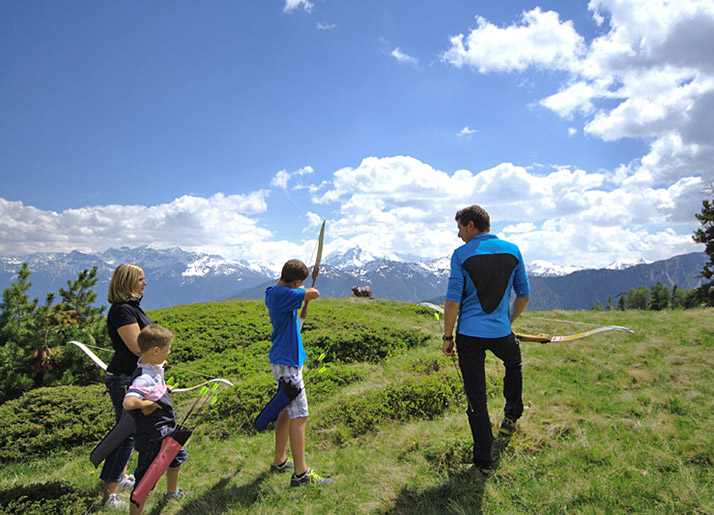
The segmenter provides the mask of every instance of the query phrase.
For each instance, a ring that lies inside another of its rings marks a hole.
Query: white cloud
[[[462,137],[471,136],[469,135],[473,134],[477,132],[477,130],[469,128],[470,127],[466,126],[457,134],[457,136]]]
[[[482,73],[494,71],[523,71],[530,66],[568,69],[571,62],[581,56],[584,48],[582,36],[578,35],[572,22],[562,22],[557,12],[551,11],[544,12],[537,6],[534,10],[523,13],[521,23],[502,28],[498,28],[480,16],[476,17],[477,27],[467,35],[461,34],[449,38],[452,46],[441,55],[442,60],[458,67],[469,66],[476,68]]]
[[[393,57],[399,62],[403,64],[416,65],[418,64],[418,59],[414,57],[410,56],[406,54],[398,47],[397,47],[389,54]]]
[[[337,27],[336,26],[335,24],[325,24],[318,22],[317,21],[316,26],[319,30],[331,30]]]
[[[476,203],[483,206],[491,215],[493,227],[505,224],[501,234],[527,246],[526,258],[586,266],[606,266],[618,257],[658,259],[699,249],[691,240],[691,233],[677,234],[665,224],[679,223],[691,227],[700,202],[702,184],[699,178],[684,178],[669,186],[644,185],[630,182],[630,174],[592,173],[568,167],[536,167],[529,169],[508,163],[475,173],[463,169],[448,175],[410,156],[395,156],[386,158],[367,157],[356,168],[343,168],[334,173],[332,187],[313,199],[317,204],[335,204],[340,212],[330,222],[330,234],[348,247],[358,245],[374,254],[409,253],[434,258],[445,255],[458,244],[453,217],[457,209]]]
[[[207,198],[185,195],[169,203],[152,206],[122,205],[93,206],[59,212],[45,211],[17,202],[0,199],[0,255],[20,255],[33,252],[67,252],[75,249],[86,250],[102,250],[114,246],[147,244],[157,248],[179,246],[187,250],[226,248],[237,245],[251,245],[270,237],[270,232],[259,227],[251,217],[266,210],[266,191],[259,191],[246,195],[229,195],[217,194]]]
[[[656,160],[658,169],[647,168],[653,180],[676,180],[683,174],[698,175],[709,181],[714,180],[714,133],[711,129],[711,121],[714,117],[714,26],[714,3],[709,0],[684,0],[677,2],[645,0],[591,0],[588,6],[595,20],[608,30],[587,44],[570,21],[561,21],[557,13],[535,9],[524,13],[520,24],[500,28],[479,17],[476,28],[467,34],[452,37],[450,46],[442,55],[443,60],[457,67],[470,66],[484,73],[495,71],[523,71],[530,67],[566,71],[571,75],[559,91],[541,100],[540,104],[568,120],[576,113],[587,117],[583,132],[608,141],[634,137],[651,143],[650,154],[642,158],[642,167]],[[627,170],[637,174],[637,168],[630,165]]]
[[[290,13],[297,9],[301,8],[310,13],[315,5],[311,1],[307,0],[286,0],[283,8],[283,12]]]
[[[314,170],[311,166],[307,166],[295,171],[291,173],[284,170],[278,171],[271,181],[270,186],[283,189],[287,189],[288,183],[293,177],[301,178],[306,175],[314,174]],[[294,188],[299,189],[303,186],[299,185]]]

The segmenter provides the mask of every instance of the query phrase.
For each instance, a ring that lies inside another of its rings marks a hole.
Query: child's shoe
[[[123,479],[120,481],[118,486],[119,490],[132,489],[135,485],[135,479],[134,475],[125,475]]]
[[[111,494],[107,500],[102,507],[108,508],[125,510],[128,509],[128,504],[124,501],[119,498],[118,494]]]
[[[163,497],[164,502],[165,501],[176,500],[182,499],[190,495],[190,492],[185,491],[179,488],[176,492],[169,493],[165,493]]]
[[[294,467],[293,462],[288,460],[286,460],[283,464],[279,465],[271,464],[270,467],[270,472],[273,473],[284,473],[289,471],[293,469]]]
[[[323,478],[319,475],[308,468],[306,472],[301,476],[298,477],[297,475],[293,473],[291,479],[290,483],[290,487],[296,487],[304,485],[324,485],[333,484],[332,480],[327,478]]]

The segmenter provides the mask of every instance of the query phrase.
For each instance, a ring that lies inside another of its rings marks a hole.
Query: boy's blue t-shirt
[[[305,294],[305,289],[293,289],[283,286],[273,286],[266,289],[265,294],[265,303],[267,307],[273,329],[271,336],[272,346],[269,353],[269,363],[301,368],[307,356],[303,346],[299,327],[297,310],[301,307]]]

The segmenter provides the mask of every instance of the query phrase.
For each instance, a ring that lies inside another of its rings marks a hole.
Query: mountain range
[[[97,266],[99,280],[94,289],[98,296],[97,305],[107,305],[106,293],[112,272],[118,264],[127,262],[136,263],[144,269],[148,283],[142,305],[147,310],[177,305],[240,298],[262,298],[266,287],[275,284],[279,272],[259,265],[224,258],[220,256],[186,252],[179,248],[159,249],[142,246],[134,248],[123,247],[99,253],[39,253],[18,257],[0,257],[0,288],[4,289],[13,282],[22,263],[28,263],[31,274],[30,296],[44,300],[46,293],[65,286],[83,270]],[[589,309],[599,301],[604,305],[610,295],[614,298],[632,288],[643,286],[650,287],[657,283],[689,289],[697,287],[701,280],[699,273],[708,259],[704,252],[686,254],[655,262],[615,263],[606,269],[577,269],[573,267],[562,267],[541,261],[535,261],[527,266],[532,289],[530,310],[569,309]],[[352,295],[351,287],[369,285],[375,297],[409,302],[442,301],[449,275],[450,257],[426,261],[404,261],[404,256],[376,257],[358,247],[326,256],[321,265],[317,286],[324,297],[346,297]]]

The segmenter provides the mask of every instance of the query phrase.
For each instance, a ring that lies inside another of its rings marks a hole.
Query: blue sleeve
[[[524,261],[519,250],[518,255],[519,262],[515,272],[513,286],[516,296],[521,298],[526,297],[530,297],[530,287]]]
[[[292,289],[285,287],[272,287],[270,293],[266,292],[266,304],[270,311],[276,314],[282,314],[291,312],[297,309],[302,305],[305,295],[305,290],[301,289]]]
[[[461,303],[464,287],[464,276],[461,261],[457,253],[459,249],[457,249],[452,253],[450,275],[448,281],[446,300]]]

